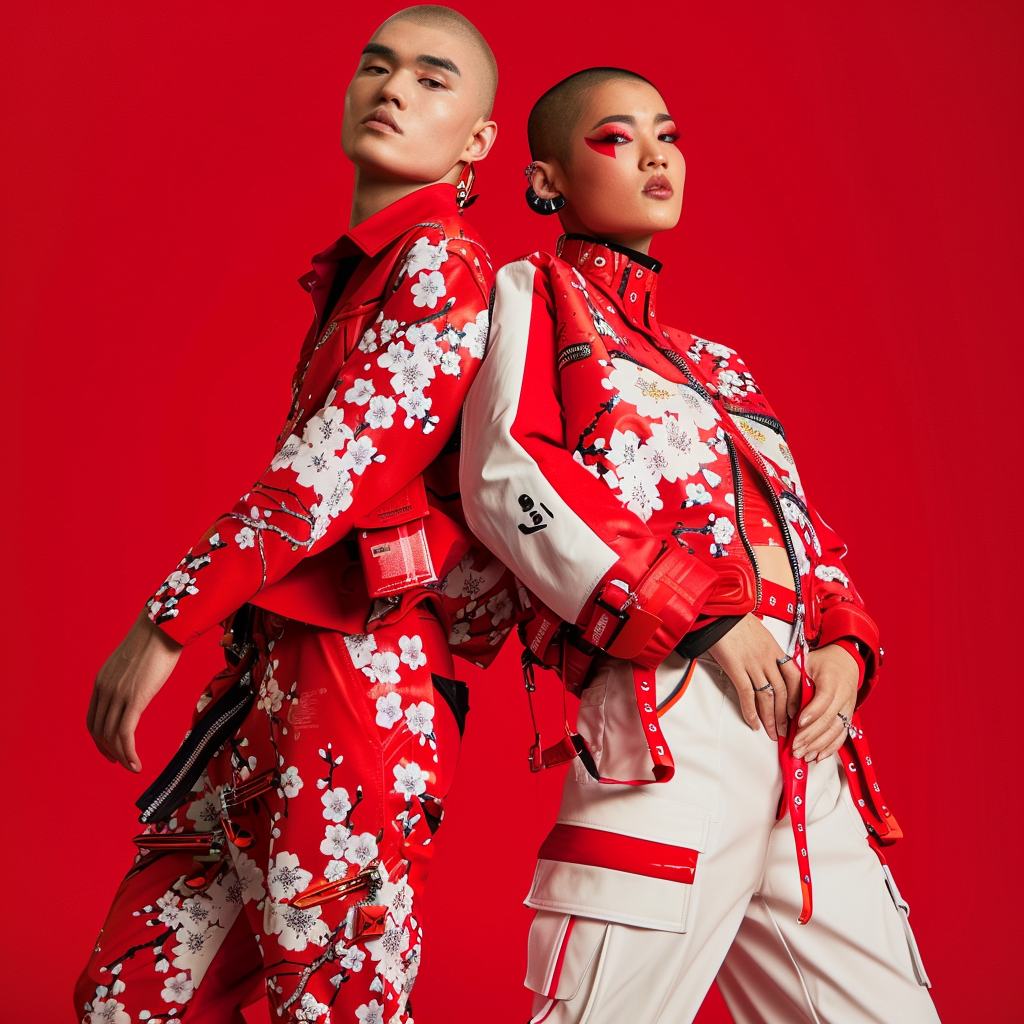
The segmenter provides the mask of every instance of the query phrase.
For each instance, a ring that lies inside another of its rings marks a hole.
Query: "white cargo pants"
[[[598,784],[578,764],[566,781],[559,822],[694,849],[698,858],[692,884],[582,864],[540,860],[527,904],[538,911],[530,933],[527,986],[535,992],[534,1021],[551,1024],[683,1024],[692,1020],[715,978],[737,1024],[913,1024],[938,1021],[909,924],[897,908],[898,893],[870,846],[837,757],[808,766],[807,837],[813,880],[813,917],[807,925],[796,924],[802,901],[789,816],[775,821],[783,782],[775,742],[744,724],[733,686],[709,656],[697,660],[681,698],[677,691],[690,666],[676,655],[657,672],[661,724],[674,757],[677,772],[669,783],[636,787]],[[579,723],[607,775],[628,779],[635,743],[632,677],[626,664],[608,660],[584,695]],[[775,619],[763,620],[785,649],[791,626]]]

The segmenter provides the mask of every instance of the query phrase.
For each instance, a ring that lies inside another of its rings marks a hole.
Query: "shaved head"
[[[476,70],[480,83],[480,112],[482,117],[489,118],[492,112],[498,79],[497,63],[490,47],[483,36],[471,21],[457,11],[441,5],[425,4],[407,8],[397,12],[380,25],[371,39],[371,43],[388,26],[400,22],[411,22],[450,32],[461,37],[470,43],[477,60]]]
[[[613,67],[595,67],[580,71],[564,79],[544,93],[534,105],[529,116],[527,130],[531,157],[534,161],[556,159],[563,167],[568,165],[571,147],[571,134],[586,109],[588,99],[595,88],[609,81],[620,80],[645,83],[653,87],[649,80],[632,71]]]

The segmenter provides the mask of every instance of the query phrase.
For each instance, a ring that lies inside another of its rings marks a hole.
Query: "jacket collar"
[[[656,318],[656,300],[658,276],[662,266],[660,262],[640,252],[609,242],[578,234],[566,234],[559,239],[556,253],[559,258],[575,267],[585,278],[598,284],[616,302],[623,317],[635,327],[650,334],[661,344],[664,336]]]

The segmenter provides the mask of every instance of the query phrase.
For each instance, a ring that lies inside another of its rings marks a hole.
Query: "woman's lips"
[[[657,175],[648,180],[643,190],[643,194],[652,198],[663,200],[669,199],[674,195],[674,191],[668,179],[662,175]]]

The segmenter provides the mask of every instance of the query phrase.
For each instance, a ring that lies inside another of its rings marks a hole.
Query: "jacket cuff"
[[[654,669],[662,662],[691,628],[702,607],[718,583],[718,574],[692,555],[666,544],[649,570],[634,587],[631,595],[616,579],[608,580],[592,599],[592,616],[581,632],[584,642],[605,651],[611,656],[636,662],[645,668]]]
[[[828,607],[822,614],[820,633],[814,646],[818,648],[843,640],[856,640],[861,646],[860,656],[865,664],[858,695],[858,704],[865,699],[872,686],[881,662],[881,652],[877,625],[867,612],[851,601],[842,601]]]
[[[854,639],[848,638],[841,638],[832,642],[832,646],[836,646],[841,648],[851,655],[857,664],[859,673],[858,682],[858,692],[865,681],[867,662],[866,656],[862,651],[860,642]]]

